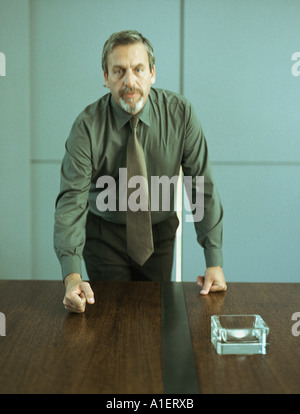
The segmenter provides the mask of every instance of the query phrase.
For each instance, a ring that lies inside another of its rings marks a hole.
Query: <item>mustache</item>
[[[119,96],[121,97],[125,94],[129,92],[132,93],[140,93],[143,97],[143,92],[142,90],[138,88],[125,87],[123,88],[119,91]]]

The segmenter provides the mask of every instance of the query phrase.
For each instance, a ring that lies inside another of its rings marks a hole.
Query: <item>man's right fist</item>
[[[92,304],[95,303],[94,294],[91,288],[89,283],[82,281],[80,274],[72,273],[67,276],[64,280],[65,287],[66,289],[64,298],[63,302],[65,309],[71,312],[79,313],[83,313],[85,311],[86,303]]]

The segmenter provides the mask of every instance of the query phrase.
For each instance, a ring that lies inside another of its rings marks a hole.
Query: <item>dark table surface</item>
[[[55,394],[160,394],[164,394],[162,350],[162,317],[161,284],[157,282],[96,282],[90,283],[95,293],[96,304],[88,305],[84,314],[69,314],[63,306],[64,285],[59,281],[11,281],[1,280],[0,285],[0,311],[6,316],[6,336],[0,336],[0,394],[38,393]],[[182,282],[200,394],[300,393],[300,336],[292,335],[292,315],[300,310],[300,284],[258,283],[229,283],[227,292],[199,296],[199,286],[191,282]],[[267,355],[217,355],[210,340],[210,317],[214,314],[260,314],[270,328],[269,349]]]

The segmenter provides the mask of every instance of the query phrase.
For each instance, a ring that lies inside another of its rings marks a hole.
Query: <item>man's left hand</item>
[[[225,291],[227,290],[227,286],[225,280],[225,278],[222,267],[218,266],[214,267],[207,267],[204,276],[198,276],[197,279],[197,283],[202,289],[200,292],[201,295],[206,295],[210,292],[214,292]]]

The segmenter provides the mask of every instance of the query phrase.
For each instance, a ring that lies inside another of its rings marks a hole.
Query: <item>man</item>
[[[111,92],[87,107],[75,120],[68,139],[61,172],[61,188],[56,204],[54,240],[55,250],[61,265],[66,290],[64,300],[65,309],[74,312],[83,312],[87,303],[94,303],[94,295],[89,283],[81,280],[81,260],[83,256],[90,280],[170,280],[173,260],[174,243],[178,220],[171,202],[169,210],[163,209],[140,208],[145,214],[138,225],[129,225],[130,203],[124,208],[124,195],[130,186],[128,179],[124,183],[121,173],[132,169],[131,151],[138,153],[139,162],[143,163],[146,177],[146,191],[150,191],[152,177],[175,177],[181,165],[184,175],[192,177],[192,201],[197,197],[196,176],[204,176],[204,218],[194,223],[199,244],[204,248],[206,267],[205,276],[198,276],[197,283],[202,288],[201,294],[226,290],[226,284],[222,268],[222,225],[223,211],[211,171],[204,134],[191,105],[184,97],[171,92],[152,88],[155,81],[155,57],[151,43],[136,31],[124,31],[113,34],[105,43],[102,56],[102,66],[106,86]],[[140,261],[134,257],[135,250],[143,250],[146,244],[146,238],[150,239],[151,247],[146,259]],[[141,243],[135,234],[150,219],[149,231],[143,232],[144,239]],[[108,199],[113,200],[113,208],[104,208]],[[129,243],[138,242],[129,254]],[[170,200],[174,201],[174,190],[170,189]],[[141,199],[143,194],[136,189]],[[131,197],[139,198],[131,192]],[[107,181],[105,186],[103,180],[104,176]],[[139,191],[143,190],[141,181]],[[151,209],[150,217],[146,216]]]

